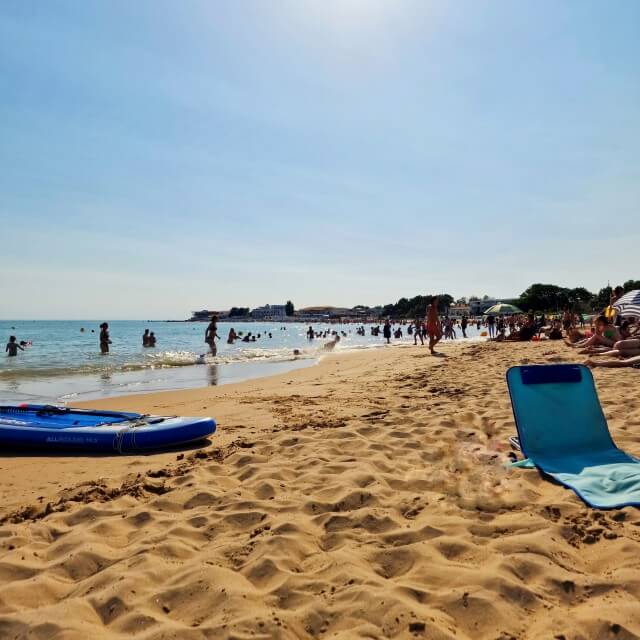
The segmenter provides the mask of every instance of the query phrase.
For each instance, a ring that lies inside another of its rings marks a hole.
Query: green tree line
[[[600,289],[598,293],[593,293],[583,287],[571,288],[560,287],[556,285],[535,283],[522,293],[515,303],[524,311],[559,311],[567,307],[576,311],[594,311],[604,309],[610,302],[613,287],[608,286]],[[640,280],[629,279],[622,286],[625,292],[640,289]]]
[[[517,298],[510,301],[524,311],[551,312],[562,311],[566,306],[576,311],[592,311],[604,309],[610,302],[612,287],[603,287],[598,293],[591,292],[584,287],[568,288],[550,284],[535,283],[528,288]],[[383,307],[381,316],[402,319],[412,319],[425,316],[427,308],[433,298],[431,295],[420,295],[410,298],[402,297],[394,304],[388,304]],[[445,293],[439,295],[438,309],[440,313],[445,314],[449,306],[453,303],[454,299],[451,295]],[[629,279],[622,286],[625,292],[640,289],[640,280]],[[479,299],[471,296],[470,300]]]
[[[419,317],[422,318],[426,315],[426,311],[434,296],[430,295],[425,296],[419,295],[409,299],[404,297],[394,304],[388,304],[383,307],[381,314],[384,317],[388,316],[398,318],[414,319]],[[453,303],[454,299],[451,295],[445,293],[438,296],[438,308],[440,313],[445,313],[449,306]]]

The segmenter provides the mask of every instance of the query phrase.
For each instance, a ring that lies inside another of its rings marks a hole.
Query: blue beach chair
[[[617,448],[612,439],[597,394],[591,370],[581,365],[563,364],[511,367],[506,374],[520,445],[523,453],[538,469],[572,490],[590,506],[601,509],[618,508],[631,505],[640,506],[640,461]]]

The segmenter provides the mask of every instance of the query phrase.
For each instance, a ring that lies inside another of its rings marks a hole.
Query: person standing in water
[[[149,329],[145,329],[142,339],[142,346],[144,347],[148,347],[149,345]]]
[[[215,356],[217,352],[217,347],[215,343],[215,338],[219,339],[217,332],[217,316],[213,315],[205,333],[205,341],[210,347],[211,354]]]
[[[429,349],[432,355],[435,353],[434,347],[442,338],[442,326],[438,314],[438,296],[434,296],[430,305],[427,311],[427,333],[429,337]]]
[[[9,341],[6,346],[5,352],[7,352],[9,357],[13,357],[17,356],[18,349],[24,351],[24,347],[17,343],[16,337],[12,335],[9,339]]]
[[[105,322],[100,325],[100,332],[99,337],[101,354],[105,355],[109,353],[109,346],[111,342],[108,329],[108,323]]]
[[[390,344],[391,334],[391,325],[389,319],[386,319],[383,329],[383,335],[386,340],[387,344]]]

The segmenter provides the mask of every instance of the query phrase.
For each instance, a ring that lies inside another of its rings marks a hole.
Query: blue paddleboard
[[[7,447],[72,448],[97,451],[127,453],[171,447],[201,440],[216,432],[216,423],[212,418],[151,416],[142,414],[93,410],[86,410],[46,405],[21,405],[17,406],[0,406],[0,445]]]

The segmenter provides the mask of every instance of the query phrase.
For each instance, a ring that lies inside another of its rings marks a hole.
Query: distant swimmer
[[[9,341],[6,346],[5,352],[7,352],[9,357],[13,357],[17,356],[18,350],[25,351],[22,345],[17,343],[16,337],[12,335],[9,339]]]
[[[205,341],[210,347],[211,354],[215,356],[217,353],[217,347],[215,343],[215,338],[220,339],[217,333],[217,323],[218,317],[212,314],[210,322],[206,330],[205,335]]]
[[[155,347],[156,345],[156,338],[154,332],[150,332],[148,340],[148,347]]]
[[[236,333],[234,328],[231,328],[229,332],[227,340],[227,344],[234,344],[234,342],[238,339],[238,335]]]
[[[104,322],[100,326],[101,331],[99,336],[101,353],[104,355],[109,353],[109,346],[111,342],[108,329],[109,327],[108,323]]]
[[[145,329],[142,339],[142,346],[144,347],[148,347],[150,346],[149,341],[149,329]]]
[[[306,333],[307,337],[309,340],[313,340],[315,336],[315,333],[312,326],[309,326],[309,327]]]

